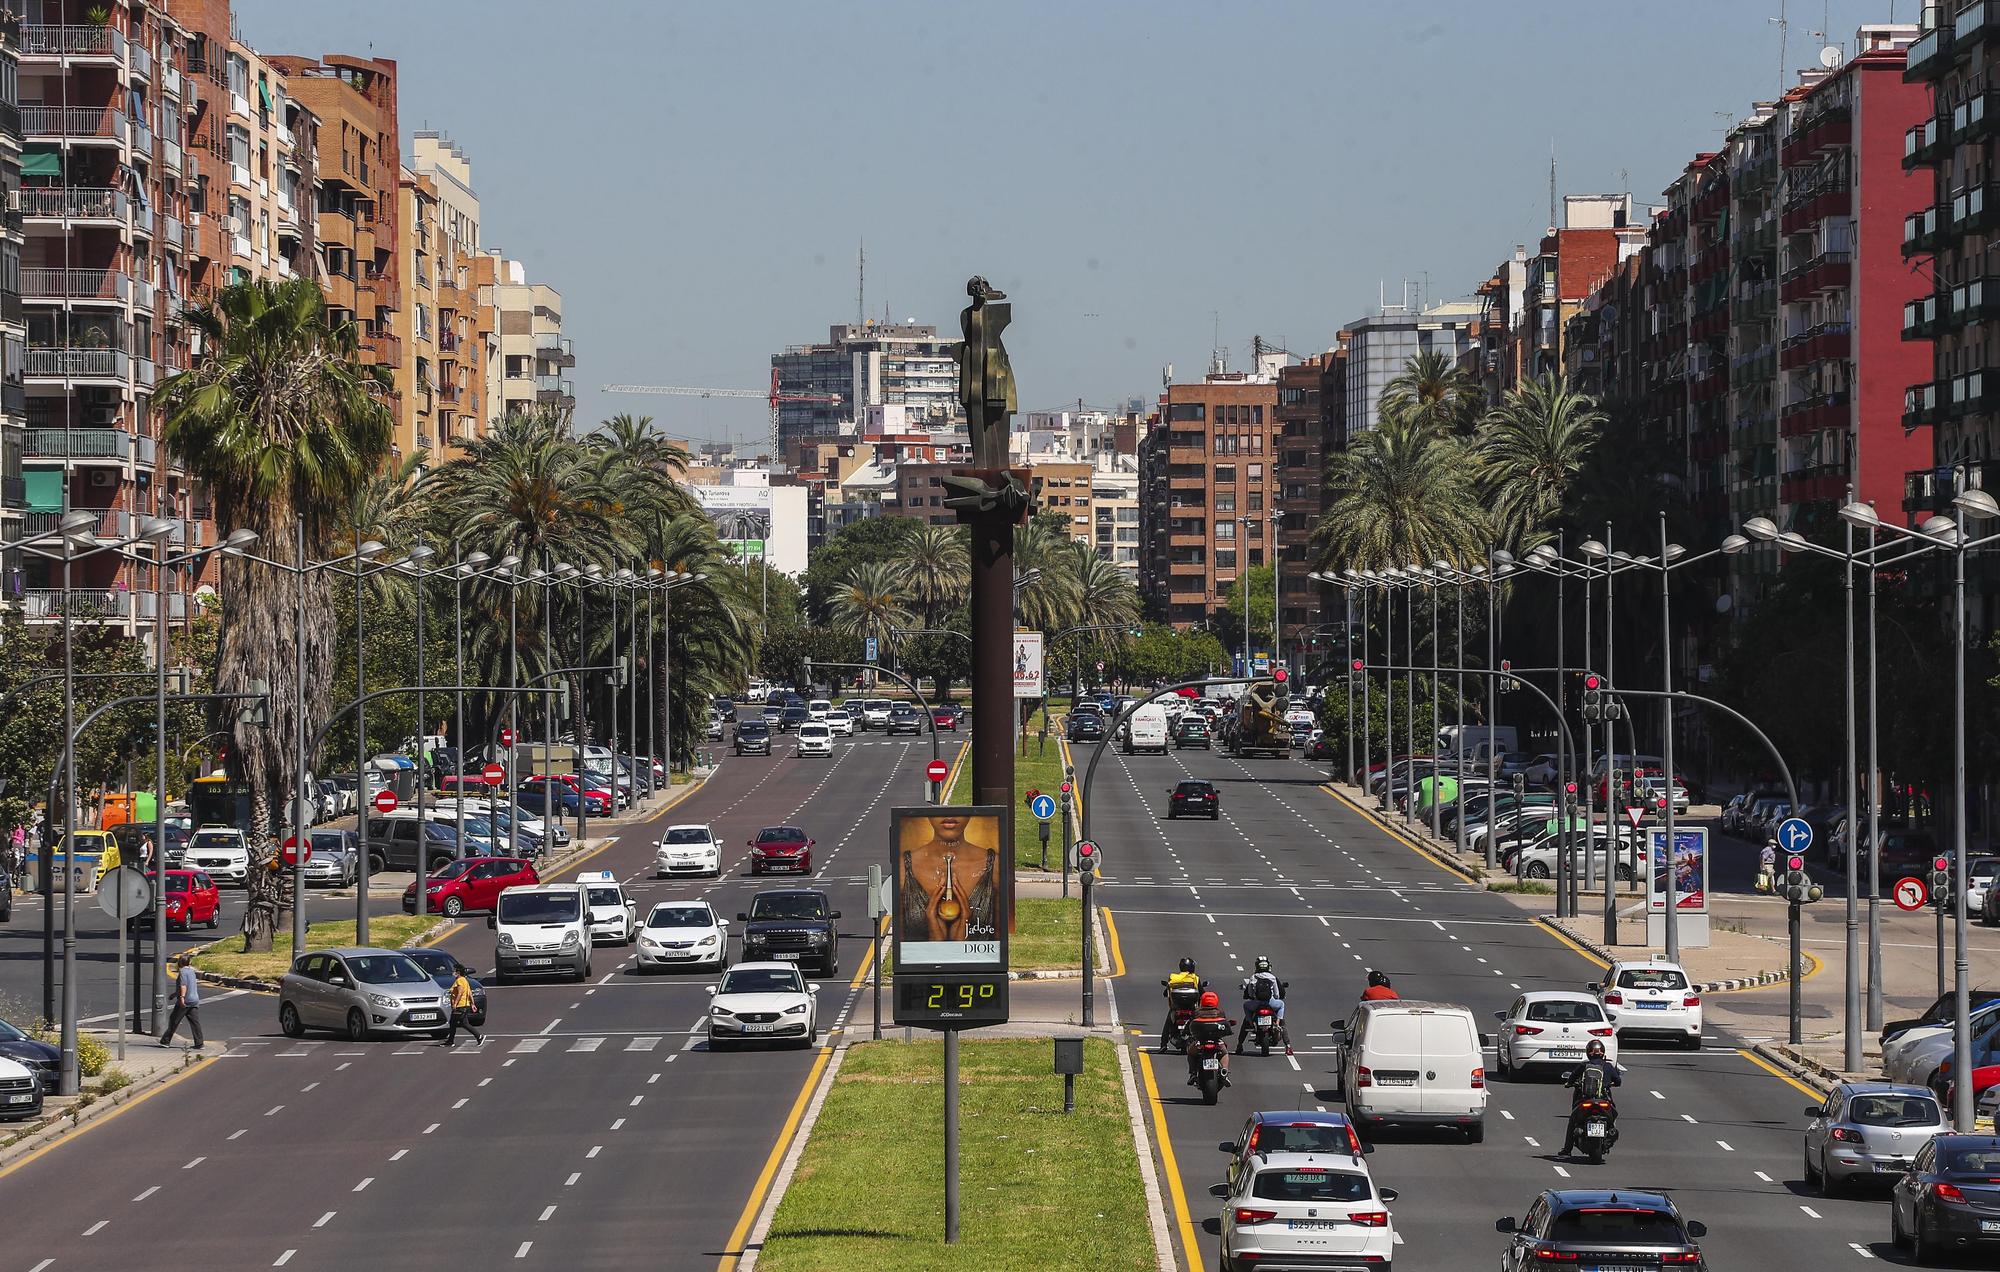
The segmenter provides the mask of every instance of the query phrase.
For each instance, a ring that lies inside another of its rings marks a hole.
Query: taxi
[[[580,872],[575,881],[586,889],[588,909],[587,921],[592,944],[630,945],[636,940],[638,929],[635,901],[619,882],[613,872],[606,870]]]

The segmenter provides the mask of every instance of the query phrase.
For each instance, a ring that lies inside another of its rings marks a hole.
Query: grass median
[[[232,977],[277,980],[288,970],[293,958],[293,943],[288,921],[276,933],[271,951],[245,953],[240,950],[241,935],[231,934],[196,955],[194,964],[199,971]],[[434,914],[426,916],[402,915],[370,915],[370,944],[375,947],[393,949],[409,944],[440,921],[441,916]],[[356,924],[353,920],[310,923],[306,935],[306,950],[337,948],[356,944]]]
[[[1081,903],[1079,898],[1031,898],[1016,899],[1016,928],[1009,938],[1009,966],[1016,971],[1069,969],[1081,967]],[[883,952],[884,974],[894,973],[889,948],[885,943]]]
[[[1034,1272],[1049,1268],[1146,1269],[1156,1266],[1138,1164],[1111,1042],[1086,1040],[1084,1072],[1076,1081],[1076,1113],[1062,1113],[1062,1079],[1053,1074],[1050,1040],[968,1040],[961,1045],[960,1244],[943,1245],[942,1042],[866,1043],[850,1047],[759,1255],[759,1267],[785,1272],[859,1268],[886,1270],[970,1269]]]
[[[1025,793],[1034,789],[1058,797],[1063,779],[1062,748],[1053,727],[1046,741],[1040,737],[1043,715],[1038,710],[1022,731],[1026,741],[1026,753],[1016,752],[1014,770],[1013,829],[1015,864],[1018,870],[1039,871],[1043,869],[1044,851],[1036,819],[1028,809]],[[960,805],[973,803],[972,762],[970,755],[959,768],[946,802]],[[1046,852],[1050,873],[1060,869],[1062,848],[1060,814],[1051,821],[1051,835]]]

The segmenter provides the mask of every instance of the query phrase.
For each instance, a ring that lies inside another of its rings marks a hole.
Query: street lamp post
[[[1487,671],[1498,669],[1498,653],[1496,620],[1499,579],[1514,568],[1514,556],[1504,549],[1494,548],[1489,551],[1486,582],[1487,616]],[[1498,724],[1497,709],[1498,677],[1488,674],[1487,679],[1487,722],[1489,727],[1488,798],[1489,817],[1495,810],[1498,792],[1496,764],[1490,754],[1492,731]],[[1485,838],[1486,867],[1497,868],[1497,833],[1489,833]],[[1563,798],[1558,790],[1558,827],[1559,843],[1566,834],[1566,814],[1559,809]],[[1464,813],[1460,813],[1460,850],[1463,851]],[[1558,676],[1557,696],[1560,701],[1562,677]],[[1558,631],[1562,622],[1558,608]]]

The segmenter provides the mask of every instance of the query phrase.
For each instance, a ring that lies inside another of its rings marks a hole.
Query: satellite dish
[[[1819,64],[1824,68],[1831,70],[1838,68],[1844,60],[1844,55],[1842,50],[1839,46],[1827,45],[1819,53]]]

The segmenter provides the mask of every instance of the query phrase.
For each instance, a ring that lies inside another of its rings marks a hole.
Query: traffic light
[[[1354,659],[1351,664],[1350,675],[1350,687],[1358,689],[1363,687],[1366,677],[1363,660],[1359,659]]]
[[[267,681],[253,679],[249,682],[248,691],[253,696],[239,700],[237,711],[237,722],[241,725],[267,726],[270,722],[269,705],[269,685]]]
[[[1095,843],[1089,840],[1079,840],[1076,845],[1079,872],[1087,874],[1095,873],[1099,866],[1099,857]]]
[[[622,688],[627,686],[630,681],[630,673],[629,660],[626,655],[618,655],[614,661],[613,686]]]
[[[1939,855],[1932,859],[1928,880],[1930,898],[1933,904],[1941,907],[1948,902],[1951,882],[1951,865],[1949,856]]]
[[[1501,674],[1498,678],[1497,693],[1510,693],[1518,689],[1519,683],[1511,674],[1511,660],[1501,659],[1498,668]]]
[[[1594,723],[1606,718],[1604,714],[1602,684],[1601,678],[1593,674],[1588,674],[1583,677],[1583,689],[1581,713],[1585,721]]]
[[[1784,888],[1785,899],[1791,904],[1796,905],[1818,901],[1823,895],[1823,889],[1812,881],[1806,870],[1804,855],[1794,853],[1787,855]]]
[[[1525,774],[1517,773],[1512,777],[1512,788],[1517,801],[1525,803],[1526,785]]]

